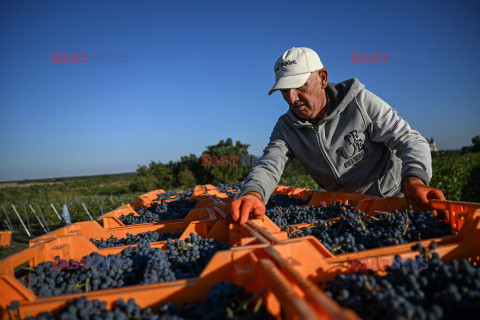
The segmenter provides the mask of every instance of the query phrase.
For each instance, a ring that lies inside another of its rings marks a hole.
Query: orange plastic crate
[[[127,209],[130,210],[130,209],[134,210],[139,208],[140,207],[144,206],[146,201],[150,201],[153,199],[157,198],[158,194],[164,193],[166,192],[162,189],[158,189],[145,194],[141,195],[135,200],[128,204],[122,206],[110,212],[106,213],[98,218],[97,220],[100,220],[106,217],[112,216],[113,213],[119,210]]]
[[[232,198],[228,197],[228,195],[224,193],[219,193],[214,195],[200,196],[196,198],[198,202],[195,207],[196,208],[219,206],[226,204],[230,204],[233,200]]]
[[[214,256],[199,278],[182,280],[171,282],[146,285],[139,285],[122,288],[44,298],[38,298],[24,287],[18,287],[19,282],[10,275],[0,276],[0,282],[3,289],[0,294],[1,304],[0,318],[9,319],[6,311],[5,296],[20,302],[19,312],[22,318],[28,315],[35,316],[45,311],[56,313],[70,301],[78,297],[86,295],[90,299],[98,299],[106,302],[109,310],[120,297],[126,301],[130,298],[134,298],[139,306],[156,308],[160,305],[170,301],[180,305],[202,301],[212,285],[224,280],[243,286],[250,292],[255,294],[265,289],[262,295],[262,302],[269,312],[278,319],[304,319],[320,319],[319,313],[309,305],[303,297],[303,293],[293,281],[285,276],[272,262],[268,260],[263,245],[255,248],[219,252]]]
[[[321,204],[326,205],[331,204],[338,201],[356,208],[358,204],[364,200],[369,199],[380,199],[373,196],[365,195],[350,193],[323,192],[319,191],[315,191],[309,205],[313,205],[318,206]]]
[[[206,184],[208,185],[199,185],[195,187],[192,196],[193,199],[197,199],[198,197],[211,195],[215,195],[220,193],[220,191],[214,186],[210,184]]]
[[[11,231],[0,231],[0,246],[10,246],[11,241],[11,237],[12,233]]]
[[[197,202],[194,208],[196,209],[200,208],[216,206],[232,203],[233,199],[229,198],[227,194],[223,193],[219,193],[213,194],[206,193],[195,197],[196,198],[191,198],[197,201]],[[143,206],[148,207],[155,203],[160,203],[160,201],[150,200],[144,199]],[[169,202],[179,200],[172,197],[172,199],[164,200],[165,202]]]
[[[106,248],[97,248],[89,239],[92,237],[81,234],[73,234],[50,239],[46,239],[36,245],[19,252],[0,261],[0,273],[4,273],[13,274],[15,268],[26,262],[29,262],[30,267],[34,267],[40,263],[54,260],[57,255],[62,259],[67,260],[71,259],[79,261],[85,256],[93,252],[97,252],[105,257],[111,254],[119,254],[126,246],[121,246]],[[250,227],[233,224],[229,224],[224,220],[217,221],[199,221],[191,222],[183,232],[178,240],[183,240],[189,237],[192,232],[204,238],[212,238],[218,241],[229,243],[233,246],[241,246],[257,244],[267,244],[268,242]],[[166,249],[167,241],[160,241],[156,242],[151,242],[150,246],[154,248]],[[146,226],[137,228],[137,231],[145,232],[145,230],[152,231],[160,226]],[[120,230],[112,231],[114,235],[122,237],[129,231],[119,227]],[[136,243],[129,246],[135,247]],[[170,229],[168,232],[175,231]]]
[[[467,217],[471,216],[480,209],[480,203],[475,203],[452,201],[429,200],[434,210],[443,211],[446,215],[446,219],[451,225],[453,231],[458,232],[462,227]],[[388,198],[376,199],[366,199],[360,202],[356,208],[364,212],[369,215],[375,215],[380,212],[390,212],[396,209],[399,211],[403,211],[407,209],[411,206],[415,210],[419,209],[417,205],[412,201],[406,198],[386,197]]]
[[[118,217],[124,214],[135,213],[135,210],[143,206],[144,206],[144,200],[140,199],[138,199],[129,204],[124,205],[116,209],[106,213],[96,219],[99,221],[103,220],[104,218],[113,217]]]
[[[130,225],[124,225],[117,227],[106,228],[101,226],[97,221],[87,221],[75,223],[58,229],[49,233],[33,239],[29,243],[31,247],[41,242],[68,235],[84,235],[88,238],[106,239],[113,235],[114,237],[121,238],[125,238],[127,233],[136,234],[151,231],[161,233],[167,233],[165,232],[176,233],[183,232],[193,220],[195,217],[200,219],[208,217],[210,219],[203,219],[203,221],[213,221],[217,220],[215,215],[205,209],[193,211],[189,219],[150,223]]]
[[[158,189],[147,193],[140,196],[139,198],[146,200],[153,200],[157,198],[159,193],[160,194],[164,193],[166,192],[162,189]]]
[[[159,194],[165,193],[166,192],[162,189],[158,189],[139,196],[139,198],[135,200],[130,203],[120,207],[99,217],[97,220],[101,220],[106,217],[117,216],[116,213],[117,212],[122,209],[135,210],[143,206],[147,206],[158,197]],[[173,201],[177,199],[173,198],[172,199],[168,199],[165,201]]]
[[[384,198],[374,198],[353,194],[329,193],[323,193],[321,204],[330,204],[336,201],[340,201],[346,203],[349,199],[350,206],[356,201],[357,205],[353,207],[366,213],[365,215],[374,216],[381,212],[391,212],[394,210],[402,211],[407,210],[411,205],[414,210],[420,209],[413,201],[403,198],[390,197]],[[434,210],[445,212],[445,219],[451,226],[453,231],[460,234],[464,234],[468,231],[462,229],[466,221],[471,221],[476,212],[480,212],[480,203],[473,203],[449,201],[429,200]],[[310,224],[303,223],[289,226],[290,232],[296,227],[303,229]],[[315,194],[311,202],[316,202],[319,198]],[[332,218],[324,221],[334,221],[339,218]],[[456,241],[462,238],[455,237]],[[359,196],[356,200],[353,196]],[[470,228],[469,223],[466,228]],[[450,238],[456,236],[448,236]],[[277,241],[271,243],[279,243]],[[362,196],[366,198],[361,199]]]
[[[446,264],[453,259],[459,259],[466,258],[475,265],[480,264],[480,213],[476,213],[471,222],[473,227],[468,229],[461,242],[452,243],[448,240],[423,240],[404,245],[374,249],[332,257],[329,257],[328,252],[314,237],[308,237],[293,239],[287,242],[271,246],[265,249],[281,270],[290,275],[305,293],[310,304],[315,307],[326,312],[323,316],[326,318],[337,319],[342,317],[346,319],[358,319],[357,315],[351,310],[340,307],[336,302],[328,297],[320,288],[327,280],[332,279],[337,274],[347,274],[357,272],[361,269],[373,269],[377,275],[384,275],[386,266],[391,266],[395,255],[400,255],[403,261],[407,259],[414,259],[417,252],[410,251],[413,244],[420,243],[426,248],[432,241],[437,243],[436,251]]]
[[[123,215],[127,215],[133,213],[136,217],[138,215],[131,206],[130,208],[120,209],[115,210],[99,218],[105,228],[109,228],[122,227],[126,226],[119,218]],[[187,216],[182,220],[168,220],[161,223],[175,223],[182,222],[186,224],[193,221],[200,220],[206,220],[214,218],[206,209],[208,208],[195,208],[191,209]]]
[[[275,189],[272,194],[281,194],[289,196],[293,198],[302,199],[307,201],[312,198],[315,192],[319,192],[318,191],[302,188],[293,187],[278,185]]]
[[[429,239],[393,246],[372,249],[356,252],[333,256],[315,237],[311,236],[291,239],[278,244],[273,245],[266,250],[275,257],[281,257],[288,265],[301,274],[311,280],[317,282],[323,281],[332,277],[338,273],[353,273],[359,270],[351,266],[361,260],[369,260],[382,267],[376,268],[380,270],[384,270],[387,264],[380,262],[388,260],[391,262],[393,257],[398,254],[404,258],[414,258],[417,253],[411,251],[412,246],[420,242],[425,248],[434,241],[437,245],[437,252],[443,257],[442,259],[447,262],[454,259],[468,258],[472,263],[477,264],[480,259],[480,213],[477,213],[473,220],[472,225],[462,237],[452,236],[433,239]]]

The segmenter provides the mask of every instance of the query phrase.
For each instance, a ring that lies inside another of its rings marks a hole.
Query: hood
[[[356,96],[365,86],[356,78],[354,78],[338,83],[328,83],[326,89],[325,89],[328,101],[326,106],[327,108],[327,115],[318,123],[320,124],[328,121],[334,118],[345,109]],[[296,127],[309,127],[314,125],[307,120],[299,118],[298,116],[289,109],[287,113],[288,116],[293,122]]]

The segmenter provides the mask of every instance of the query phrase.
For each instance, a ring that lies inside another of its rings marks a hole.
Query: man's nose
[[[298,99],[299,101],[298,92],[296,89],[289,89],[288,92],[288,96],[289,102],[290,104],[294,104]]]

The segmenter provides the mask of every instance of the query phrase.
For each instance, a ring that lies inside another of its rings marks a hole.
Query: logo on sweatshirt
[[[346,142],[348,144],[338,149],[337,148],[337,153],[347,160],[343,165],[347,168],[356,165],[368,157],[368,150],[365,146],[363,141],[356,130],[352,130],[354,131],[350,131],[348,135],[344,136],[344,139]]]

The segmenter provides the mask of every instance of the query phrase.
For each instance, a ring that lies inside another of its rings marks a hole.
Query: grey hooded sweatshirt
[[[402,180],[407,177],[416,177],[428,184],[432,176],[431,157],[428,142],[416,131],[411,129],[407,122],[398,116],[397,112],[381,99],[369,91],[356,79],[350,79],[340,83],[329,83],[325,89],[328,101],[326,116],[316,125],[298,117],[290,110],[279,118],[272,132],[268,146],[264,150],[263,155],[246,177],[240,196],[252,191],[258,192],[266,203],[277,185],[286,166],[296,157],[320,187],[328,191],[337,192],[357,193],[382,197],[389,196],[403,196],[401,188]]]

